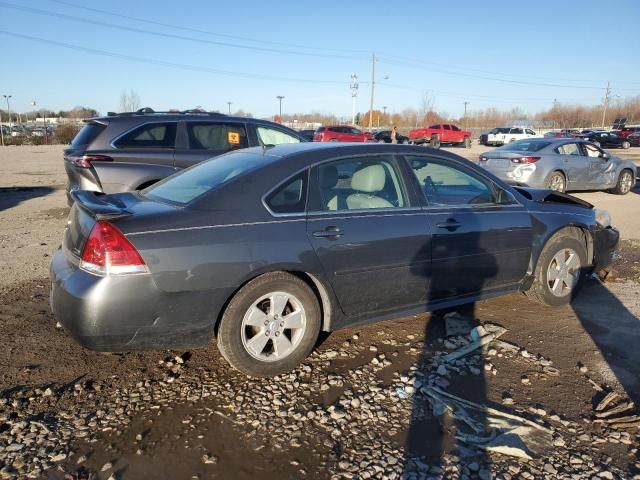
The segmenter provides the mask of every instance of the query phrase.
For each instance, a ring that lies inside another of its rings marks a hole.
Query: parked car
[[[302,142],[306,140],[293,130],[272,122],[244,117],[233,117],[222,114],[197,111],[173,112],[156,112],[147,108],[135,112],[113,114],[88,120],[64,152],[64,165],[68,178],[67,193],[68,203],[72,202],[71,191],[85,190],[112,193],[142,189],[182,169],[228,151],[254,146]]]
[[[611,227],[608,214],[583,201],[561,193],[514,188],[465,159],[450,153],[404,145],[347,145],[308,143],[234,151],[170,177],[142,191],[108,195],[77,190],[61,245],[51,260],[51,305],[57,321],[86,348],[107,351],[173,348],[206,344],[214,334],[221,352],[233,367],[253,376],[269,376],[291,370],[311,352],[321,332],[448,307],[515,292],[522,292],[547,305],[566,305],[575,295],[585,274],[608,265],[618,242],[619,232]]]
[[[462,145],[467,148],[471,148],[471,142],[472,132],[459,129],[456,125],[450,124],[438,124],[425,128],[420,128],[412,130],[408,134],[410,142],[419,145],[428,145],[438,149],[442,143]]]
[[[391,134],[391,130],[382,130],[374,133],[374,141],[381,143],[392,143]],[[400,144],[409,144],[409,139],[407,136],[396,133],[396,142]]]
[[[318,142],[364,142],[373,141],[373,135],[368,132],[364,132],[354,127],[337,125],[339,126],[329,126],[319,127],[315,132],[313,141]]]
[[[540,138],[543,136],[535,132],[531,129],[523,127],[502,127],[500,128],[496,128],[492,130],[487,134],[481,135],[480,142],[485,145],[490,146],[494,145],[499,146],[519,140],[530,138]]]
[[[615,130],[613,133],[615,133],[622,138],[627,138],[632,134],[636,132],[640,132],[640,126],[626,126],[619,130]]]
[[[630,145],[636,147],[640,146],[640,131],[637,131],[633,133],[626,137],[627,141],[629,141]]]
[[[298,131],[298,134],[305,138],[305,140],[312,142],[315,134],[315,130],[313,129],[304,129]]]
[[[579,137],[589,141],[598,146],[601,146],[605,148],[617,148],[628,149],[630,146],[630,142],[626,139],[621,137],[614,133],[610,132],[596,131],[598,132],[592,132],[581,134]]]
[[[617,194],[627,194],[636,183],[636,167],[633,162],[612,156],[593,144],[577,138],[575,139],[534,139],[515,142],[482,154],[479,158],[481,166],[508,183],[537,188],[547,188],[561,192],[583,190],[607,190]]]
[[[551,131],[547,132],[542,136],[545,138],[574,138],[580,134],[580,130],[576,129],[563,129],[558,131]]]

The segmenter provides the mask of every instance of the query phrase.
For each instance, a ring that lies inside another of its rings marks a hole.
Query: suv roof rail
[[[145,107],[131,112],[122,112],[118,113],[114,112],[108,112],[106,116],[126,116],[145,115],[162,114],[187,115],[194,114],[198,115],[221,116],[225,116],[227,115],[222,113],[216,112],[209,112],[199,109],[190,109],[181,111],[177,110],[161,111],[156,111],[149,107]]]

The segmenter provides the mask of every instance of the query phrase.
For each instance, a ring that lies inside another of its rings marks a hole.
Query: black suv
[[[87,190],[113,193],[142,189],[184,168],[229,151],[246,147],[305,142],[305,138],[293,130],[269,121],[199,111],[159,112],[146,108],[137,111],[117,114],[111,112],[105,117],[99,117],[86,120],[84,126],[64,152],[64,164],[68,179],[67,198],[70,205],[73,201],[69,193],[76,190]]]

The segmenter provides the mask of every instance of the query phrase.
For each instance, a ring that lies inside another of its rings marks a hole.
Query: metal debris
[[[487,333],[486,329],[482,326],[478,326],[471,330],[470,334],[473,341],[467,345],[460,348],[442,357],[444,362],[450,362],[462,357],[479,348],[491,342],[504,334],[507,330],[504,328],[496,325],[492,325],[493,333]]]
[[[448,412],[457,420],[471,427],[474,433],[468,433],[461,431],[456,432],[456,438],[470,445],[485,450],[524,459],[531,459],[535,456],[541,455],[553,444],[552,430],[528,419],[483,405],[474,403],[443,391],[435,387],[423,387],[422,391],[431,399],[434,408],[443,413]],[[473,409],[480,418],[476,418],[470,413]]]

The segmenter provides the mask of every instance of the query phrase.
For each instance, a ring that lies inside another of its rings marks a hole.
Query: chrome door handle
[[[438,228],[449,229],[454,230],[459,228],[463,225],[462,224],[454,220],[436,224],[437,229]]]
[[[338,238],[342,236],[343,232],[338,228],[334,226],[326,228],[323,230],[313,232],[313,237],[324,238]]]

